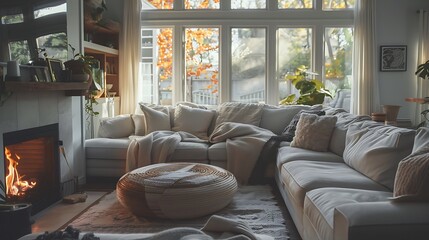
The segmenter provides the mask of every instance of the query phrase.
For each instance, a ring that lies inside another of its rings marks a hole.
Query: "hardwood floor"
[[[88,208],[106,194],[114,190],[116,185],[117,179],[90,179],[86,185],[80,187],[81,191],[87,194],[87,198],[85,202],[76,203],[72,204],[68,203],[58,202],[36,214],[31,217],[34,222],[32,225],[32,233],[43,233],[47,231],[50,232],[58,230],[67,224],[73,219]]]

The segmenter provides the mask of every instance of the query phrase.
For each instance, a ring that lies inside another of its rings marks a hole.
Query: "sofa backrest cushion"
[[[335,110],[334,107],[330,109],[324,109],[327,115],[333,115],[337,117],[337,121],[331,137],[328,150],[340,156],[343,156],[344,148],[345,150],[346,135],[348,128],[352,123],[359,122],[367,120],[371,120],[371,117],[366,115],[356,115],[352,114],[340,109]]]
[[[189,107],[183,104],[175,106],[174,117],[174,125],[172,129],[174,131],[184,131],[192,134],[202,139],[208,139],[208,129],[210,125],[215,114],[215,110],[209,110],[198,108]]]
[[[216,126],[223,122],[233,122],[249,124],[259,126],[261,119],[262,115],[262,111],[264,104],[249,103],[231,102],[227,102],[221,104],[218,108],[218,115],[216,121]]]
[[[127,137],[133,134],[134,134],[134,124],[130,114],[125,114],[123,115],[119,115],[114,117],[104,118],[100,119],[100,125],[98,131],[98,137],[105,138],[122,138]]]
[[[414,153],[418,151],[422,148],[428,147],[429,145],[429,128],[427,127],[419,127],[421,128],[417,129],[415,140],[412,152]]]
[[[298,147],[315,151],[322,152],[327,152],[331,136],[337,120],[337,117],[333,116],[319,116],[315,114],[302,113],[296,128],[295,136],[293,140],[290,145],[292,147]]]
[[[285,128],[289,125],[295,115],[301,110],[306,110],[310,109],[310,106],[304,105],[288,105],[279,107],[270,105],[265,105],[262,111],[262,119],[261,117],[260,127],[270,130],[275,134],[280,135]]]
[[[168,107],[164,107],[160,106],[152,107],[147,106],[144,104],[140,104],[141,109],[143,112],[145,116],[146,127],[145,128],[145,133],[148,134],[155,131],[164,130],[171,130],[170,114],[170,110]]]
[[[385,125],[378,124],[372,121],[365,121],[354,123],[350,125],[346,135],[346,144],[343,156],[345,163],[351,167],[377,182],[393,190],[395,174],[399,163],[402,159],[410,154],[413,147],[415,130],[408,129]]]
[[[134,125],[134,135],[141,136],[147,135],[146,134],[145,130],[146,126],[146,122],[144,114],[133,114],[131,115]]]

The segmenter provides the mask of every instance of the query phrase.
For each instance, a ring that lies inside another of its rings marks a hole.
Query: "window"
[[[300,65],[308,66],[312,71],[317,73],[333,93],[339,89],[350,87],[353,37],[353,12],[354,0],[335,1],[313,0],[279,0],[274,4],[267,5],[271,1],[259,0],[231,0],[227,1],[177,0],[163,1],[149,0],[144,2],[145,6],[142,11],[142,31],[151,30],[146,34],[151,40],[142,33],[142,65],[147,65],[142,71],[141,84],[143,96],[139,100],[146,102],[172,104],[181,101],[190,101],[201,104],[212,105],[230,101],[249,102],[262,102],[274,104],[295,91],[285,79],[286,73],[294,71]],[[173,11],[162,11],[167,7]]]
[[[19,14],[9,15],[1,17],[1,20],[2,24],[11,24],[22,23],[24,20],[23,14],[21,13]]]
[[[266,28],[232,28],[231,33],[231,91],[231,101],[242,102],[251,102],[256,103],[265,101],[265,90],[266,68],[266,53],[265,49],[266,35]]]
[[[231,0],[231,9],[265,9],[266,7],[266,0]]]
[[[50,7],[45,7],[34,11],[34,18],[36,19],[42,17],[47,16],[58,13],[63,13],[67,11],[67,8],[66,3],[64,3],[62,4]]]
[[[21,64],[26,64],[29,62],[30,58],[30,52],[28,42],[25,40],[21,41],[17,41],[9,42],[8,47],[9,47],[10,59],[11,60],[17,61]]]
[[[45,49],[45,53],[51,58],[58,59],[62,60],[63,62],[67,60],[67,37],[65,33],[60,33],[56,34],[50,34],[36,38],[37,46],[40,49]],[[42,58],[44,57],[42,56],[38,56]]]

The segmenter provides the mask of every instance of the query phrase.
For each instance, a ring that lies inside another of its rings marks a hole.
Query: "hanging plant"
[[[418,65],[417,69],[415,73],[415,75],[416,75],[421,78],[423,79],[427,79],[429,75],[429,60],[425,62],[425,63]]]

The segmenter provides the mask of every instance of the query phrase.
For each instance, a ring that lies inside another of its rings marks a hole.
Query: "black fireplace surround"
[[[31,179],[37,181],[36,186],[25,193],[24,196],[8,196],[8,202],[17,203],[32,203],[32,215],[55,203],[61,199],[60,186],[59,138],[59,128],[58,123],[48,125],[5,133],[3,135],[3,149],[7,148],[20,156],[19,164],[17,168],[19,173],[24,178],[21,180]],[[5,177],[8,173],[8,166],[9,162],[4,154]]]

